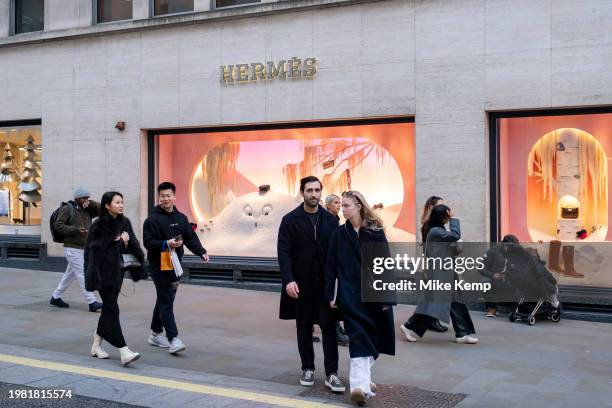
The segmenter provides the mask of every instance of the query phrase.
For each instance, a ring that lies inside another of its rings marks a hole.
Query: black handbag
[[[126,274],[135,282],[143,279],[147,279],[149,275],[147,268],[143,265],[135,255],[128,253],[124,253],[126,254],[122,254],[121,263],[121,270]]]
[[[142,267],[142,265],[136,256],[132,254],[128,253],[123,253],[122,256],[121,269],[123,270]]]

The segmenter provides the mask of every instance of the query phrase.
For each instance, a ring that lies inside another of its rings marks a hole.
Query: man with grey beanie
[[[75,278],[78,280],[83,295],[89,306],[90,312],[97,312],[101,310],[103,304],[96,300],[94,293],[85,290],[84,273],[84,250],[87,240],[87,235],[93,219],[100,215],[100,204],[89,199],[90,193],[86,188],[79,186],[73,192],[74,201],[63,204],[55,221],[54,225],[55,231],[63,236],[64,251],[68,263],[67,268],[51,298],[50,304],[62,308],[66,308],[70,306],[60,298]]]

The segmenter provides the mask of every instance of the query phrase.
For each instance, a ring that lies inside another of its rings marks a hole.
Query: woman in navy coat
[[[379,243],[384,246],[384,253],[389,253],[387,240],[384,232],[382,220],[372,210],[361,193],[354,191],[349,191],[342,194],[342,210],[347,222],[335,230],[331,237],[326,266],[326,296],[331,305],[338,308],[344,320],[346,332],[350,340],[349,351],[351,359],[350,378],[351,400],[360,405],[364,404],[367,398],[374,396],[375,386],[371,381],[371,368],[380,353],[395,355],[395,331],[392,304],[362,302],[361,292],[362,284],[361,280],[362,260],[361,245],[365,243]]]

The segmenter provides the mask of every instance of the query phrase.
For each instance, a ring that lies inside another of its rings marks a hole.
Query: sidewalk
[[[63,298],[72,305],[70,309],[59,309],[48,305],[50,294],[61,277],[59,273],[0,268],[0,322],[2,350],[0,354],[54,361],[80,366],[254,392],[316,403],[333,401],[338,406],[344,402],[316,390],[307,390],[298,386],[299,368],[294,323],[277,320],[279,295],[271,293],[191,285],[181,285],[175,306],[181,339],[189,346],[184,354],[173,356],[146,343],[155,291],[151,282],[138,282],[134,297],[120,297],[122,326],[129,346],[143,356],[128,369],[119,367],[116,351],[107,345],[111,360],[96,360],[87,356],[98,315],[89,312],[75,282]],[[436,395],[422,390],[446,393],[439,396],[455,402],[464,398],[456,407],[612,407],[612,324],[562,320],[559,324],[543,321],[533,326],[509,322],[503,317],[492,319],[475,312],[473,316],[480,340],[479,345],[456,345],[451,334],[428,333],[422,342],[407,343],[397,336],[397,356],[381,356],[374,369],[374,380],[387,391],[410,396],[402,406],[419,406],[415,396],[422,396],[424,402]],[[139,384],[46,370],[50,376],[72,376],[78,394],[102,398],[87,392],[97,389],[92,385],[111,381],[101,397],[120,402],[149,406],[146,402],[171,393],[170,402],[191,399],[210,406],[262,406],[259,402],[230,400],[222,397]],[[42,386],[39,369],[2,363],[0,367],[0,382]],[[410,316],[414,306],[400,306],[395,309],[397,326]],[[340,375],[347,379],[348,349],[340,348]],[[318,368],[323,367],[321,347],[319,343],[315,346]],[[123,292],[131,295],[132,283],[125,280]],[[323,374],[319,369],[316,381],[323,382]],[[20,376],[9,371],[23,371]]]

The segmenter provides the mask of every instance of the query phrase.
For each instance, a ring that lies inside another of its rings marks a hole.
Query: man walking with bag
[[[332,392],[345,392],[345,387],[338,375],[338,348],[336,334],[336,320],[325,296],[325,278],[324,271],[330,238],[338,224],[337,218],[319,205],[322,192],[322,183],[315,176],[308,176],[300,180],[300,192],[304,200],[297,208],[284,216],[279,229],[278,242],[278,258],[283,280],[280,308],[280,318],[286,320],[296,319],[298,349],[301,359],[302,374],[299,383],[304,386],[314,386],[315,358],[312,337],[312,330],[314,323],[321,327],[326,379],[325,384]]]
[[[169,182],[164,182],[157,186],[159,205],[155,207],[144,223],[143,230],[143,240],[151,270],[151,276],[155,285],[157,298],[152,317],[151,328],[152,332],[148,340],[151,345],[169,349],[171,355],[185,350],[186,346],[178,337],[178,331],[174,315],[173,306],[180,280],[172,263],[171,251],[175,251],[179,261],[183,258],[183,244],[193,253],[202,258],[205,263],[210,259],[184,214],[178,211],[174,205],[176,198],[176,188],[174,184]],[[165,329],[166,336],[161,335]]]
[[[89,229],[92,223],[92,219],[100,215],[100,204],[94,201],[89,200],[90,194],[84,187],[79,186],[73,192],[74,201],[70,201],[61,207],[52,228],[56,231],[52,231],[53,235],[57,234],[63,238],[64,250],[68,265],[56,289],[51,296],[50,304],[62,308],[68,308],[69,304],[62,300],[62,295],[74,279],[78,280],[83,296],[88,303],[90,312],[97,312],[101,310],[103,304],[96,301],[95,293],[85,290],[84,271],[84,253]]]

